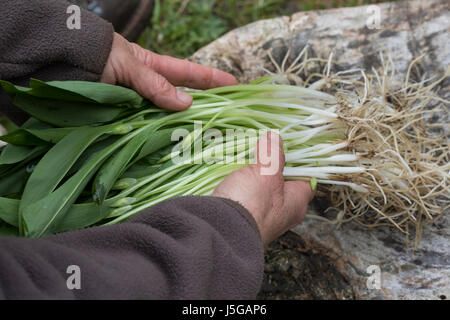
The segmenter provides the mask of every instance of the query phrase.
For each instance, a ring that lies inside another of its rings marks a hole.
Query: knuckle
[[[195,87],[198,80],[203,81],[200,77],[200,79],[196,79],[197,69],[197,65],[189,61],[184,61],[184,65],[186,72],[187,70],[186,75],[185,84],[189,87]]]
[[[151,69],[155,69],[157,63],[158,57],[159,56],[152,52],[147,50],[143,50],[144,52],[144,54],[143,61],[146,66]]]
[[[146,66],[150,68],[151,69],[153,69],[154,65],[156,62],[156,55],[150,51],[143,48],[137,44],[135,43],[131,43],[130,47],[133,55],[134,56],[141,62]]]
[[[154,60],[150,52],[146,51],[145,51],[144,55],[143,60],[144,63],[147,67],[152,68],[153,60]]]
[[[130,53],[134,56],[138,58],[141,58],[141,53],[143,50],[140,46],[135,43],[130,43],[129,48]]]
[[[205,86],[209,88],[212,87],[213,87],[214,83],[213,82],[215,74],[215,69],[211,68],[207,68],[207,71],[205,73]]]

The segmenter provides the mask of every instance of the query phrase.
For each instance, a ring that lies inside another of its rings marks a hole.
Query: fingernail
[[[183,104],[190,105],[192,102],[192,96],[180,90],[177,90],[177,96],[178,100],[180,100]]]

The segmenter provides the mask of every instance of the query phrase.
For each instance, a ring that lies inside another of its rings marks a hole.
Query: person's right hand
[[[254,218],[258,226],[264,245],[268,244],[287,231],[303,221],[306,213],[307,204],[311,201],[314,195],[309,183],[302,181],[284,181],[282,173],[285,161],[280,136],[272,132],[261,137],[258,143],[258,160],[256,164],[236,170],[217,186],[212,196],[222,197],[233,200],[238,202],[248,210]],[[268,167],[276,163],[278,168],[275,174],[266,175],[261,174],[264,167]],[[260,161],[265,157],[265,152],[261,152],[265,143],[267,147],[265,150],[273,150],[269,157],[269,161]]]

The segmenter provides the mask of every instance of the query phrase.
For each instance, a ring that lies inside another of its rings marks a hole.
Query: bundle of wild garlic
[[[33,237],[90,226],[118,223],[159,202],[177,196],[195,194],[208,195],[229,173],[251,162],[257,139],[262,132],[275,129],[281,134],[286,155],[286,165],[283,172],[287,179],[301,179],[328,187],[333,205],[341,210],[335,222],[353,219],[370,226],[392,224],[405,233],[411,224],[419,228],[423,221],[432,221],[444,211],[450,197],[447,180],[449,172],[447,139],[429,136],[428,126],[436,127],[424,120],[440,107],[427,108],[430,101],[437,98],[430,93],[434,85],[426,85],[426,81],[413,84],[406,82],[400,86],[393,79],[386,66],[382,71],[356,79],[353,70],[330,75],[329,69],[315,83],[302,82],[306,87],[276,84],[284,79],[278,75],[266,76],[250,84],[218,88],[204,91],[188,91],[195,98],[192,107],[182,112],[171,112],[158,109],[129,89],[99,83],[79,82],[42,82],[31,79],[30,88],[18,87],[3,81],[2,86],[18,106],[33,117],[20,128],[0,138],[9,144],[3,148],[0,157],[0,217],[3,221],[3,232]],[[294,76],[306,60],[288,72]]]

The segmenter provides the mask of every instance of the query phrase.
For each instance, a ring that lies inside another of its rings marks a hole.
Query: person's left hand
[[[217,69],[207,67],[185,60],[177,59],[172,57],[159,55],[144,49],[135,43],[131,43],[117,33],[115,33],[111,52],[102,75],[101,81],[105,83],[122,85],[133,89],[141,95],[155,103],[159,107],[171,110],[182,110],[188,108],[192,103],[192,96],[177,89],[175,86],[183,86],[196,89],[206,89],[216,87],[236,84],[237,80],[232,75]]]

